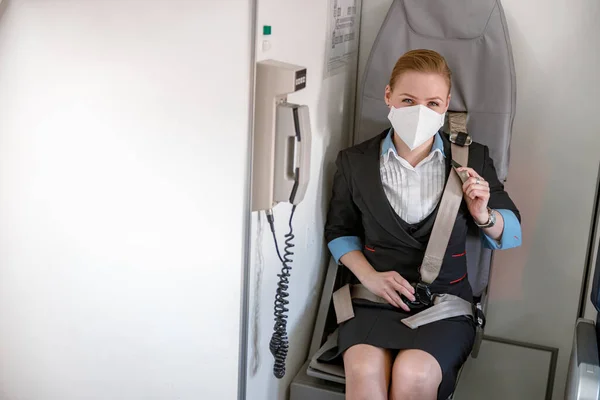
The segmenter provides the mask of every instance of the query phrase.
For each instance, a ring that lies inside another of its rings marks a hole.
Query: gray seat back
[[[423,48],[435,50],[445,57],[453,73],[450,111],[467,111],[469,116],[467,127],[474,140],[488,146],[500,179],[504,181],[507,175],[511,134],[516,102],[516,86],[513,60],[505,16],[499,0],[394,0],[371,51],[361,88],[355,137],[356,143],[372,138],[390,126],[387,116],[388,112],[384,99],[384,91],[395,63],[400,56],[409,50]],[[467,258],[469,277],[475,295],[481,295],[487,286],[492,252],[482,248],[477,232],[473,231],[469,236],[467,243]]]

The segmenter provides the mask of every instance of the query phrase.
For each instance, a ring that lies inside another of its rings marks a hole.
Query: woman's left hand
[[[469,177],[463,185],[463,189],[464,197],[470,213],[476,222],[480,224],[483,224],[487,222],[489,218],[489,214],[487,208],[490,195],[490,190],[489,183],[482,178],[476,171],[471,168],[465,167],[457,168],[457,171],[466,171]]]

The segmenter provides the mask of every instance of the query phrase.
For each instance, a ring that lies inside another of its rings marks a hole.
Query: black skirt
[[[457,317],[439,321],[425,325],[413,330],[403,324],[401,320],[410,315],[402,310],[389,305],[383,305],[362,300],[353,300],[355,317],[339,325],[338,346],[320,357],[320,361],[332,363],[341,363],[341,354],[352,346],[359,344],[367,344],[377,347],[391,350],[396,353],[401,350],[416,349],[424,351],[432,355],[440,364],[442,372],[442,380],[438,393],[438,399],[446,400],[454,390],[459,370],[470,354],[474,344],[475,336],[475,325],[470,317]],[[472,289],[465,278],[464,284],[460,285],[463,292],[461,297],[467,298]],[[458,287],[453,287],[455,293]]]

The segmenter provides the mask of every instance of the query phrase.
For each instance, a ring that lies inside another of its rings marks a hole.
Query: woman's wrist
[[[479,225],[483,225],[487,223],[489,221],[490,215],[490,214],[487,208],[486,209],[483,213],[476,214],[478,215],[473,215],[473,218],[475,222]]]
[[[362,252],[357,250],[358,251],[352,251],[348,253],[341,257],[340,261],[348,268],[349,268],[361,283],[371,275],[375,270],[370,264]]]
[[[369,264],[368,263],[363,266],[363,267],[359,269],[359,274],[355,274],[358,279],[361,283],[363,283],[368,280],[371,275],[376,272],[374,268]]]

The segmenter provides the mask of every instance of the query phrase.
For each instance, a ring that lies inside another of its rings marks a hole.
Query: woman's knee
[[[344,365],[346,378],[357,381],[358,380],[368,382],[375,382],[379,379],[385,377],[385,372],[381,365],[368,359],[364,359],[354,360],[349,362],[345,362]]]
[[[348,349],[344,354],[344,364],[345,374],[347,379],[374,382],[385,379],[391,373],[391,357],[386,350],[367,345],[357,345]]]
[[[392,363],[391,354],[386,350],[367,345],[360,344],[350,347],[344,354],[344,364],[346,379],[346,398],[352,400],[382,400],[387,398]]]
[[[437,390],[442,380],[442,373],[440,365],[435,358],[428,353],[420,350],[406,350],[400,352],[393,365],[392,378],[392,382],[394,387],[402,391],[408,391],[412,392],[421,389],[428,391]]]

